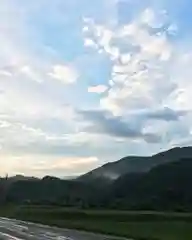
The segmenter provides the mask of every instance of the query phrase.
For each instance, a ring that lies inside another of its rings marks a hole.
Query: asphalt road
[[[122,239],[114,237],[96,234],[92,233],[88,233],[74,230],[62,229],[58,229],[60,228],[46,226],[39,224],[37,224],[10,219],[4,218],[0,218],[0,240],[122,240]]]

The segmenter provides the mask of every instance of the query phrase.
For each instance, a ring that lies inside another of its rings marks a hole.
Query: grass
[[[83,210],[51,207],[21,206],[11,206],[0,209],[0,215],[30,221],[61,227],[76,229],[101,233],[109,234],[143,240],[192,240],[192,213],[170,213],[148,212],[129,212],[97,210]]]

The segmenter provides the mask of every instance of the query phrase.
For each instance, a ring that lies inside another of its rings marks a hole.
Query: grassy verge
[[[45,207],[37,207],[33,206],[29,207],[12,207],[14,206],[0,209],[0,215],[30,221],[61,227],[90,231],[126,237],[130,237],[135,239],[156,240],[192,240],[192,214],[172,213],[144,212],[131,212],[109,211],[103,211],[105,210],[97,211],[83,210],[59,208]]]

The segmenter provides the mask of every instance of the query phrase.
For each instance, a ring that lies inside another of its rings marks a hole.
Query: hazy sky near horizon
[[[0,153],[0,174],[21,174],[41,176],[49,174],[60,176],[78,175],[109,161],[116,160],[127,155],[147,155],[176,146],[186,146],[192,144],[192,19],[192,4],[190,0],[96,0],[35,0],[31,1],[21,0],[0,0]]]

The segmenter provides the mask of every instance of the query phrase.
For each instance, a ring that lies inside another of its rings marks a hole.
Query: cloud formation
[[[120,138],[125,139],[139,139],[143,140],[147,142],[156,142],[160,141],[160,136],[156,135],[152,133],[143,132],[139,122],[135,124],[131,121],[127,120],[124,120],[120,117],[115,117],[108,113],[104,111],[96,111],[92,110],[90,111],[79,111],[79,114],[83,117],[85,121],[88,121],[88,124],[85,126],[84,131],[92,132],[92,133],[104,135],[106,134],[112,137]]]
[[[53,71],[50,73],[48,75],[53,78],[57,80],[60,80],[62,83],[67,84],[71,84],[75,82],[76,82],[76,81],[78,77],[78,75],[75,69],[71,66],[60,65],[56,65],[54,66],[53,67]]]
[[[107,54],[112,62],[111,78],[109,81],[110,88],[107,95],[101,99],[101,106],[115,114],[121,115],[128,110],[138,108],[136,109],[152,108],[159,107],[166,102],[170,95],[176,88],[176,83],[170,79],[172,65],[178,57],[171,40],[174,25],[168,22],[167,17],[167,13],[163,11],[158,14],[150,8],[141,12],[133,21],[123,25],[118,26],[113,29],[103,26],[98,25],[92,20],[86,20],[88,33],[93,35],[93,38],[98,47],[98,51],[102,51]]]
[[[137,3],[132,5],[137,6],[134,13],[125,20],[112,26],[99,24],[92,19],[85,19],[85,24],[84,31],[85,39],[89,38],[95,44],[88,44],[87,47],[91,48],[95,51],[108,57],[111,62],[111,77],[108,82],[109,88],[105,95],[100,98],[100,108],[109,112],[115,117],[120,117],[127,120],[128,123],[137,122],[137,130],[144,129],[161,136],[161,145],[164,141],[169,145],[176,136],[173,129],[176,124],[181,130],[185,121],[186,127],[183,133],[190,138],[190,127],[188,122],[191,117],[191,106],[188,105],[190,98],[188,92],[191,88],[190,77],[192,74],[188,64],[190,63],[191,50],[185,50],[180,42],[178,45],[179,31],[178,25],[171,21],[169,14],[166,10],[160,10],[150,7],[138,8]],[[155,127],[159,124],[159,130]]]
[[[88,87],[88,92],[91,93],[95,93],[99,94],[103,93],[107,91],[108,87],[104,85],[98,85],[96,86],[92,86]]]
[[[148,112],[148,114],[146,111],[146,116],[148,119],[161,120],[169,122],[170,121],[179,121],[179,119],[186,116],[187,114],[187,112],[182,110],[179,111],[170,109],[170,108],[165,107],[165,108],[157,110],[152,112]]]
[[[153,0],[150,4],[148,0],[140,1],[119,1],[99,0],[94,2],[85,0],[77,1],[69,1],[57,0],[49,3],[45,0],[21,1],[1,1],[0,28],[0,42],[1,46],[0,57],[0,151],[1,159],[8,159],[1,164],[2,171],[20,171],[26,160],[26,166],[23,172],[30,173],[30,166],[42,166],[42,174],[52,170],[55,175],[60,169],[53,166],[59,164],[72,166],[67,172],[72,173],[88,169],[82,161],[96,159],[91,167],[131,154],[149,154],[172,146],[192,144],[192,109],[191,102],[192,82],[191,84],[192,70],[191,65],[192,57],[190,20],[191,16],[189,0],[185,0],[181,2]],[[15,168],[3,166],[4,162],[9,165],[14,164]],[[43,166],[40,161],[45,161]]]
[[[96,167],[98,163],[98,161],[97,157],[72,157],[68,156],[64,157],[55,157],[43,156],[35,155],[38,159],[38,161],[28,155],[22,156],[13,156],[9,155],[4,163],[3,162],[2,156],[0,156],[1,161],[0,162],[0,166],[3,171],[1,169],[0,174],[4,175],[6,173],[19,174],[32,176],[33,175],[40,177],[42,177],[46,175],[44,174],[51,175],[56,175],[62,178],[66,176],[77,176],[85,172],[85,171],[89,171]]]

